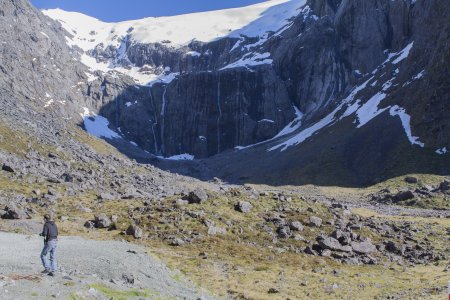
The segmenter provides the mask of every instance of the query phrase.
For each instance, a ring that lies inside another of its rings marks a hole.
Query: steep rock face
[[[132,87],[123,92],[112,102],[102,108],[100,112],[116,125],[130,139],[156,154],[175,155],[190,150],[198,156],[207,157],[239,145],[245,145],[271,138],[279,132],[285,124],[295,117],[295,113],[285,87],[277,78],[272,70],[263,69],[256,72],[242,72],[238,70],[233,69],[222,72],[204,72],[187,74],[168,84],[156,84],[151,87]]]
[[[289,25],[271,34],[266,38],[225,38],[209,43],[193,42],[183,48],[176,48],[163,44],[140,44],[126,39],[125,55],[129,64],[160,74],[172,74],[175,78],[168,86],[155,84],[148,93],[151,100],[142,100],[150,105],[145,110],[149,112],[145,122],[136,122],[135,111],[111,104],[103,110],[108,118],[116,119],[116,125],[128,133],[130,138],[149,151],[166,156],[187,152],[194,154],[197,158],[210,156],[239,145],[244,146],[264,141],[276,135],[278,131],[289,123],[289,118],[294,116],[292,107],[281,117],[276,117],[268,111],[275,108],[274,103],[282,103],[283,107],[295,106],[304,114],[302,122],[305,127],[316,122],[338,106],[340,99],[344,98],[352,89],[389,57],[389,53],[398,52],[410,42],[430,35],[414,23],[427,19],[427,15],[439,2],[386,1],[366,2],[347,0],[342,1],[312,0],[298,10],[298,16],[292,19]],[[235,77],[246,81],[249,88],[241,90],[243,84],[231,84],[227,82],[228,88],[235,89],[229,94],[242,95],[247,100],[245,105],[228,98],[228,103],[219,110],[217,104],[219,78],[231,68]],[[404,81],[420,72],[416,67],[406,66],[400,75]],[[246,61],[265,53],[271,62],[246,65]],[[261,97],[260,76],[247,75],[255,72],[269,78],[266,82],[274,82],[264,88],[265,97]],[[264,106],[271,109],[261,110],[258,116],[249,112],[260,105],[261,101],[268,101]],[[440,28],[436,27],[437,21],[431,21],[431,32],[440,32]],[[276,121],[260,127],[257,121],[265,119]],[[162,119],[161,108],[168,98],[167,112]],[[118,97],[123,102],[132,101],[123,96]],[[121,113],[114,112],[112,107],[117,107]],[[414,129],[417,121],[413,120],[412,125]],[[207,77],[204,72],[213,72]],[[227,115],[235,117],[227,119]]]

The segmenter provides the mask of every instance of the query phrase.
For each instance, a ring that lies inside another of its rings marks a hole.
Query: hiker
[[[56,225],[52,219],[52,216],[49,214],[47,214],[43,217],[45,222],[42,233],[39,235],[44,237],[44,247],[41,253],[41,257],[42,263],[45,269],[42,273],[50,276],[54,276],[56,271],[57,266],[56,257],[57,240],[58,234],[58,230]],[[49,254],[50,259],[47,258]]]

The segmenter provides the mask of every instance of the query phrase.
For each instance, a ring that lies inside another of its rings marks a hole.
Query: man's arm
[[[48,228],[47,224],[44,224],[43,230],[41,234],[41,236],[46,237],[48,234]]]

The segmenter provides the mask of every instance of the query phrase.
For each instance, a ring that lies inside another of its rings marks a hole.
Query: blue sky
[[[32,4],[40,9],[59,8],[69,11],[75,11],[83,13],[108,22],[114,22],[154,16],[167,16],[194,12],[205,11],[244,6],[267,1],[265,0],[127,0],[35,0],[31,0]]]

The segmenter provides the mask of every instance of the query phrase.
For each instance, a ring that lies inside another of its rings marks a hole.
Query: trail
[[[132,296],[126,296],[127,299],[149,298],[174,299],[197,299],[203,296],[193,285],[185,280],[176,272],[170,270],[161,262],[149,256],[144,248],[126,242],[112,241],[97,241],[87,240],[77,237],[63,237],[59,239],[57,252],[59,265],[57,276],[53,277],[39,274],[42,269],[39,256],[42,246],[42,239],[36,235],[30,236],[0,232],[0,299],[47,299],[51,298],[66,299],[75,295],[83,299],[110,299],[97,286],[103,286],[112,291],[120,291],[126,293],[132,290],[142,290],[147,296],[136,297]],[[211,299],[204,295],[202,299]]]

